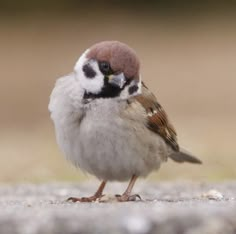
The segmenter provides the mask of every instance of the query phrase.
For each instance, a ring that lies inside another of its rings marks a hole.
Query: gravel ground
[[[135,188],[135,192],[139,193],[142,197],[143,201],[139,201],[124,203],[108,202],[110,203],[70,203],[64,201],[70,196],[83,196],[92,194],[96,189],[97,183],[93,182],[89,182],[80,184],[59,184],[59,183],[36,185],[31,184],[10,186],[6,185],[0,186],[0,233],[13,234],[55,234],[99,233],[103,234],[108,233],[116,234],[121,233],[135,233],[139,234],[152,233],[178,233],[199,234],[236,233],[236,182],[228,182],[217,184],[179,182],[171,183],[152,183],[145,181],[140,181]],[[107,194],[123,192],[126,184],[111,183],[106,190]]]

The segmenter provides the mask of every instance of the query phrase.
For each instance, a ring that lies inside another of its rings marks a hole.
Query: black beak
[[[120,88],[121,89],[123,88],[125,83],[126,83],[126,79],[123,73],[119,73],[118,75],[109,75],[108,78],[108,83],[112,85]]]

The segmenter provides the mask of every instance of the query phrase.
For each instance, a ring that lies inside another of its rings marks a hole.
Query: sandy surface
[[[64,233],[72,234],[79,233],[190,233],[236,233],[236,182],[230,182],[218,184],[188,183],[184,182],[166,183],[157,184],[139,183],[135,188],[135,192],[139,193],[142,197],[143,201],[130,202],[126,203],[69,203],[64,201],[70,196],[82,196],[91,194],[96,188],[96,183],[92,182],[79,184],[56,184],[28,185],[17,185],[13,186],[3,185],[0,188],[0,227],[1,233],[21,234],[32,234],[45,233],[43,234]],[[125,189],[125,184],[119,184],[115,183],[108,186],[106,193],[120,193]],[[217,192],[208,192],[213,189]]]

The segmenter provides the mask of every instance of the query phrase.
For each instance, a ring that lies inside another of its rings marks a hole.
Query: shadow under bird
[[[76,202],[90,202],[100,200],[103,195],[103,191],[107,181],[122,181],[131,180],[124,194],[114,197],[121,202],[134,200],[140,196],[131,194],[135,182],[138,177],[145,177],[151,172],[159,169],[160,165],[169,158],[179,163],[186,162],[201,164],[201,161],[186,151],[179,147],[174,127],[170,122],[166,113],[153,94],[141,80],[140,69],[140,62],[134,50],[123,43],[116,41],[106,41],[95,44],[84,52],[78,60],[72,73],[59,79],[56,83],[50,98],[49,109],[55,126],[57,142],[67,159],[74,165],[82,170],[94,175],[102,182],[94,196],[78,198],[74,197],[67,199]]]

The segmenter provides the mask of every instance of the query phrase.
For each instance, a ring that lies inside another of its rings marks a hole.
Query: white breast
[[[119,113],[127,104],[125,102],[121,103],[114,102],[112,99],[108,100],[100,100],[104,103],[94,103],[86,112],[86,114],[79,127],[78,138],[79,144],[70,147],[75,148],[79,145],[79,150],[71,154],[72,158],[71,159],[74,163],[84,170],[103,180],[128,180],[132,175],[145,176],[153,170],[159,168],[161,161],[166,160],[167,150],[166,145],[162,139],[155,134],[150,132],[142,122],[134,118],[128,118],[125,114],[121,117]]]
[[[83,93],[80,86],[73,73],[69,75],[61,78],[57,81],[55,86],[50,97],[49,108],[50,113],[51,111],[51,117],[54,123],[55,127],[57,142],[60,148],[63,152],[67,159],[72,160],[74,157],[70,157],[76,153],[80,154],[79,152],[80,148],[78,142],[80,121],[83,117],[84,113],[81,103],[82,97],[83,97]],[[77,161],[72,162],[75,164]]]
[[[145,176],[153,170],[159,168],[161,162],[166,159],[167,153],[167,147],[163,140],[157,135],[149,131],[143,123],[137,117],[137,113],[130,114],[126,108],[127,102],[119,102],[112,99],[102,99],[92,102],[85,108],[79,103],[71,99],[72,92],[76,92],[78,96],[81,90],[71,90],[67,92],[69,89],[65,83],[69,81],[62,80],[61,83],[58,82],[51,96],[49,107],[56,131],[57,141],[66,158],[70,160],[73,164],[103,180],[128,180],[132,175]],[[74,78],[68,77],[72,81]]]

